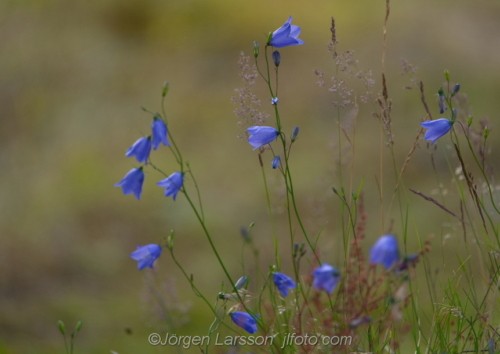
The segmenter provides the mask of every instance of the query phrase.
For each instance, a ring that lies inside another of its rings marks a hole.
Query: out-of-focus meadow
[[[201,289],[214,298],[225,278],[185,199],[165,198],[155,183],[163,177],[148,168],[141,202],[113,187],[137,163],[123,154],[138,137],[149,134],[151,118],[140,106],[159,111],[163,81],[171,82],[166,104],[170,130],[197,176],[214,240],[235,279],[241,275],[239,226],[256,222],[253,233],[264,271],[273,262],[271,233],[257,154],[240,135],[231,98],[242,84],[236,64],[241,51],[251,55],[253,41],[265,42],[267,33],[280,27],[290,14],[301,28],[305,46],[283,48],[280,70],[280,109],[287,134],[296,124],[302,129],[291,158],[297,197],[313,234],[329,221],[323,233],[320,254],[335,265],[341,247],[338,232],[338,203],[330,188],[336,184],[336,119],[332,93],[316,84],[315,69],[324,70],[326,78],[333,75],[333,61],[328,51],[330,16],[335,16],[340,50],[352,49],[359,69],[372,69],[375,82],[374,95],[381,89],[382,29],[386,3],[382,0],[296,1],[216,1],[108,0],[104,1],[4,0],[0,4],[0,112],[0,197],[0,353],[62,353],[65,347],[55,324],[60,318],[70,327],[80,318],[85,324],[76,345],[78,353],[146,353],[167,352],[172,348],[152,348],[146,338],[164,320],[152,304],[156,292],[148,289],[155,278],[175,317],[177,333],[204,335],[213,318],[184,280],[165,251],[153,270],[138,271],[129,254],[138,244],[159,243],[172,229],[176,230],[176,253]],[[425,116],[418,89],[407,90],[411,77],[401,75],[401,57],[419,68],[415,75],[423,81],[434,118],[439,117],[435,94],[443,82],[443,70],[447,68],[469,98],[471,113],[478,119],[489,115],[491,130],[489,162],[498,161],[500,145],[496,129],[500,107],[500,3],[494,0],[454,1],[421,0],[417,1],[393,1],[388,26],[386,65],[388,90],[394,105],[392,114],[396,159],[401,167]],[[380,123],[371,114],[377,107],[358,102],[354,186],[363,178],[369,229],[367,247],[388,228],[381,225],[379,190],[375,176],[380,176]],[[417,251],[429,234],[436,234],[430,258],[431,269],[445,275],[457,263],[455,239],[461,236],[447,214],[417,196],[411,194],[415,229],[408,231],[408,251]],[[426,143],[422,140],[405,173],[405,185],[430,195],[438,188]],[[153,153],[155,162],[170,174],[177,167],[167,148]],[[437,154],[435,162],[444,186],[455,193],[444,155]],[[267,169],[275,210],[282,211],[280,179]],[[395,183],[388,151],[383,203],[387,207]],[[256,89],[265,111],[272,113],[265,85],[259,80]],[[452,149],[448,138],[438,141],[439,149]],[[403,234],[397,221],[393,233]],[[270,157],[264,154],[265,163],[270,166]]]

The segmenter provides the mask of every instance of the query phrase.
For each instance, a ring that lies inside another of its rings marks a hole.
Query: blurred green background
[[[172,229],[177,230],[176,251],[189,273],[193,273],[197,285],[212,299],[225,279],[185,199],[181,195],[175,203],[154,184],[163,177],[148,168],[141,202],[113,187],[137,163],[123,154],[136,139],[149,133],[151,117],[140,109],[141,105],[159,111],[162,82],[170,81],[167,108],[170,128],[199,181],[211,232],[235,279],[242,275],[239,252],[241,248],[240,226],[256,222],[253,235],[261,253],[261,266],[265,271],[272,262],[272,241],[257,153],[241,138],[231,99],[235,88],[243,86],[236,64],[241,50],[250,56],[254,39],[264,43],[268,32],[277,29],[292,14],[306,45],[282,49],[280,104],[285,133],[298,124],[302,129],[293,153],[293,170],[299,201],[313,235],[328,220],[323,236],[321,253],[324,260],[339,265],[340,244],[338,204],[330,190],[337,182],[335,170],[336,119],[332,93],[317,86],[313,69],[325,70],[325,79],[333,75],[334,64],[326,47],[330,39],[330,16],[336,16],[339,51],[353,49],[360,69],[372,69],[375,82],[374,95],[380,90],[382,35],[385,0],[294,1],[108,0],[103,1],[23,0],[1,0],[0,5],[0,112],[0,165],[0,353],[64,353],[63,342],[55,323],[60,319],[72,327],[79,318],[85,323],[77,343],[77,353],[168,353],[172,348],[151,347],[146,337],[165,321],[152,303],[151,284],[158,283],[158,290],[175,313],[177,333],[203,335],[213,319],[199,298],[195,297],[165,251],[155,268],[139,272],[129,254],[139,244],[158,243]],[[411,147],[425,113],[420,103],[418,90],[405,90],[410,77],[401,75],[401,57],[419,68],[416,76],[423,80],[434,119],[439,117],[435,93],[443,83],[443,69],[448,69],[468,95],[474,117],[489,116],[492,128],[490,161],[498,161],[498,136],[495,129],[500,109],[500,1],[401,0],[391,3],[386,61],[389,93],[394,103],[393,124],[396,156],[400,167]],[[380,203],[374,174],[379,174],[380,123],[370,115],[375,106],[360,104],[356,135],[355,186],[365,177],[365,198],[369,221],[369,244],[381,234]],[[443,235],[462,237],[456,226],[442,225],[451,219],[416,196],[411,196],[416,224],[423,240],[432,233],[438,236],[433,253],[435,267],[446,268],[446,261],[455,262],[454,250],[440,246]],[[421,142],[405,175],[407,186],[429,194],[437,187],[425,142]],[[282,212],[282,185],[276,172],[268,169],[273,205]],[[168,174],[177,168],[167,148],[151,155]],[[454,190],[443,155],[437,155],[438,171],[443,173],[442,183]],[[395,182],[386,149],[386,198],[390,197]],[[265,87],[260,80],[255,88],[263,103],[262,110],[272,113]],[[408,245],[418,250],[417,235],[411,230]],[[279,233],[285,248],[288,235],[284,226]],[[437,144],[450,150],[448,137]],[[269,152],[263,157],[270,168]],[[289,265],[289,257],[284,253],[284,265]],[[396,222],[394,233],[402,234]]]

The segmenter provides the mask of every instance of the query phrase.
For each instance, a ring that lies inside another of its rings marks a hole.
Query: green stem
[[[279,253],[278,242],[272,211],[269,192],[267,182],[265,171],[265,169],[262,162],[261,155],[259,155],[259,160],[261,168],[264,184],[266,196],[268,210],[271,224],[272,231],[274,242],[275,257],[276,263],[277,268],[280,269],[280,262]]]

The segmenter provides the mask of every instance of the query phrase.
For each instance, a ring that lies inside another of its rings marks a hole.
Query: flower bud
[[[295,258],[297,256],[299,249],[299,244],[295,243],[293,246],[292,256]]]
[[[304,256],[306,254],[305,243],[301,243],[300,246],[299,250],[300,252],[300,256]]]
[[[445,70],[444,72],[444,76],[447,82],[448,81],[449,83],[450,79],[450,74],[448,70]]]
[[[175,232],[174,230],[171,230],[170,234],[167,238],[167,247],[169,250],[173,250],[174,245],[173,240],[174,242]]]
[[[272,105],[277,105],[279,100],[278,97],[272,97],[271,100]]]
[[[300,129],[297,125],[297,127],[294,127],[291,135],[291,142],[294,142],[297,138],[298,135],[300,131]]]
[[[443,114],[447,108],[446,104],[445,97],[444,95],[439,95],[439,104],[440,114]]]
[[[490,131],[489,127],[486,126],[484,129],[483,135],[484,139],[487,139],[489,135]]]
[[[460,88],[460,84],[455,84],[452,90],[451,95],[452,97],[456,95],[459,92]]]
[[[62,334],[64,335],[66,332],[65,326],[63,322],[60,319],[57,323],[58,326],[61,333]]]
[[[77,332],[80,331],[83,325],[83,322],[80,320],[79,320],[76,325],[76,330]]]
[[[371,318],[368,316],[364,316],[353,320],[349,323],[349,327],[354,328],[355,328],[365,323],[369,323],[371,322]]]
[[[454,108],[452,110],[452,119],[453,121],[456,120],[457,116],[458,112],[457,114],[457,110],[458,109]]]
[[[469,116],[468,118],[467,125],[470,127],[472,125],[473,117],[474,116]]]
[[[277,68],[280,64],[281,58],[280,52],[276,50],[272,53],[273,62]]]
[[[235,289],[238,290],[242,288],[246,283],[248,279],[246,276],[244,276],[240,278],[235,284]]]
[[[255,58],[257,58],[259,54],[260,49],[259,48],[259,43],[258,41],[254,41],[253,44],[253,54]]]
[[[240,233],[245,243],[250,243],[251,241],[251,237],[249,231],[249,229],[244,226],[241,226],[240,229]]]
[[[272,168],[275,169],[279,166],[281,162],[280,157],[278,154],[277,157],[276,155],[272,161]]]
[[[165,97],[167,95],[169,88],[169,82],[165,82],[163,86],[162,97]]]

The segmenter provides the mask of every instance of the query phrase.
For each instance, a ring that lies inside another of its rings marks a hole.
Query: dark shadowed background
[[[175,228],[177,256],[211,300],[219,290],[221,282],[226,280],[183,195],[175,203],[154,184],[163,176],[148,168],[141,202],[113,187],[137,163],[123,154],[138,137],[148,134],[152,118],[139,107],[159,110],[163,81],[171,82],[166,104],[170,129],[197,177],[213,239],[235,278],[242,276],[240,226],[256,222],[253,235],[261,253],[261,266],[265,271],[273,261],[271,233],[257,154],[242,138],[231,97],[243,83],[239,77],[237,62],[241,51],[251,55],[253,41],[265,42],[267,33],[276,29],[292,14],[306,45],[281,49],[280,109],[286,134],[299,124],[301,136],[294,147],[292,166],[298,199],[308,227],[314,235],[329,220],[321,238],[322,259],[340,265],[341,244],[339,233],[338,203],[330,189],[338,183],[336,171],[337,123],[332,93],[316,84],[315,69],[325,71],[326,86],[335,66],[327,48],[331,15],[337,19],[338,51],[353,50],[360,70],[372,70],[375,81],[374,98],[381,89],[382,29],[386,3],[381,0],[298,1],[108,0],[104,1],[4,0],[0,2],[0,303],[0,353],[64,353],[63,341],[55,323],[61,319],[71,328],[80,318],[85,324],[76,345],[78,353],[168,353],[172,348],[154,348],[147,343],[147,335],[166,323],[165,314],[153,305],[156,294],[165,298],[179,334],[205,335],[213,317],[191,290],[165,251],[153,270],[138,271],[129,254],[139,244],[158,243]],[[402,166],[425,114],[417,89],[407,90],[411,77],[401,75],[401,57],[419,69],[414,75],[425,82],[427,99],[435,119],[439,117],[435,94],[444,81],[443,69],[450,70],[453,82],[460,82],[475,119],[490,117],[492,154],[487,158],[495,165],[499,146],[496,128],[500,109],[500,3],[496,0],[393,1],[388,26],[386,65],[388,89],[394,104],[392,116],[397,164]],[[354,187],[364,178],[365,201],[369,219],[368,245],[388,228],[380,223],[380,199],[375,175],[380,176],[380,123],[371,114],[377,107],[358,100]],[[410,194],[414,230],[407,231],[409,251],[416,251],[429,234],[436,234],[430,264],[445,275],[456,261],[453,239],[461,237],[459,224],[421,198]],[[421,142],[405,174],[405,185],[431,195],[437,187],[426,142]],[[449,136],[439,140],[436,162],[444,187],[457,194],[442,149],[451,150]],[[274,208],[284,222],[282,188],[277,172],[267,169]],[[395,182],[388,149],[385,153],[384,205],[387,209]],[[175,161],[165,147],[151,156],[168,173],[176,171]],[[273,112],[262,80],[255,87],[264,111]],[[279,231],[283,247],[289,247],[285,225]],[[403,234],[397,219],[393,232]],[[284,270],[291,259],[283,252]],[[270,153],[265,153],[264,162],[270,167]],[[350,108],[341,112],[348,118]],[[452,169],[459,166],[452,158]]]

